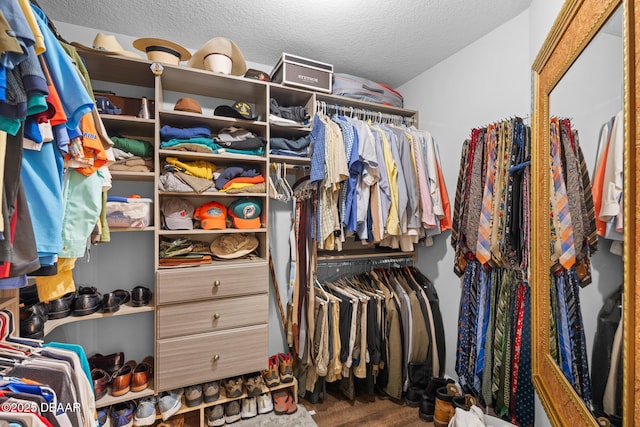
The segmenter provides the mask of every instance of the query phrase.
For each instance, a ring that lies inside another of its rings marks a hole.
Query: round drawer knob
[[[213,316],[214,321],[215,320],[218,320],[220,318],[220,314],[219,313],[215,313]]]
[[[215,280],[213,284],[213,286],[217,288],[218,287],[220,286],[221,282],[219,280]]]
[[[213,358],[213,361],[216,362],[220,359],[220,356],[217,354],[215,354]]]

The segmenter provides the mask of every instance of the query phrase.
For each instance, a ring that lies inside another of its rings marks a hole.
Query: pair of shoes
[[[256,373],[245,375],[243,383],[247,392],[247,397],[255,397],[263,393],[264,380],[263,379],[261,373],[257,372]]]
[[[83,316],[95,313],[102,308],[102,295],[97,291],[96,287],[90,286],[80,286],[72,300],[72,315],[77,316]]]
[[[126,290],[119,289],[112,292],[107,293],[103,295],[102,304],[102,312],[108,313],[117,312],[120,308],[121,305],[125,304],[130,301],[130,293]]]
[[[131,294],[131,302],[134,307],[139,307],[148,305],[151,301],[153,292],[149,288],[141,286],[137,286],[132,289]]]
[[[225,389],[227,398],[234,398],[239,397],[243,394],[242,383],[242,377],[233,377],[223,380],[223,384]]]
[[[225,414],[224,419],[226,424],[230,424],[240,420],[241,418],[241,414],[240,401],[234,400],[235,401],[228,402],[225,406],[224,410]]]
[[[186,387],[184,393],[186,406],[191,407],[197,406],[203,403],[210,403],[216,401],[219,397],[219,388],[218,381],[212,381],[206,383],[194,385]]]
[[[255,417],[258,413],[257,408],[257,402],[256,397],[248,397],[242,400],[242,407],[241,418],[246,419]]]
[[[185,399],[185,403],[187,407],[192,407],[200,405],[203,401],[203,390],[201,384],[196,384],[198,385],[194,385],[186,387],[184,391]]]
[[[134,413],[136,406],[134,401],[126,401],[111,406],[109,410],[109,415],[111,427],[131,427],[133,424]]]
[[[151,379],[153,376],[154,364],[154,360],[153,356],[148,356],[143,359],[144,360],[135,366],[132,373],[131,386],[131,391],[138,392],[143,390],[147,388]]]
[[[101,427],[111,427],[111,424],[109,415],[109,411],[110,407],[103,407],[98,409],[97,408],[98,426]]]
[[[181,405],[181,398],[184,392],[182,388],[163,392],[159,395],[158,403],[158,407],[162,415],[162,418],[164,422],[173,415],[180,409]]]
[[[68,316],[71,314],[72,302],[76,292],[70,292],[57,299],[52,300],[45,303],[47,310],[48,314],[48,318],[50,320],[63,318]]]
[[[93,368],[90,372],[93,385],[95,400],[99,400],[106,395],[108,390],[108,386],[110,382],[111,377],[107,372],[102,369],[98,368]]]
[[[258,412],[260,414],[265,414],[270,412],[274,409],[272,396],[271,393],[265,393],[260,395],[256,398],[257,402]]]
[[[157,400],[155,396],[146,396],[139,400],[136,411],[134,417],[133,426],[149,426],[154,424],[156,416],[156,408]]]
[[[27,308],[21,308],[19,313],[20,319],[20,336],[25,338],[36,339],[42,339],[44,336],[44,326],[48,316],[46,305],[43,303],[38,303]]]
[[[262,371],[262,374],[264,381],[268,387],[272,387],[276,386],[280,384],[278,354],[269,357],[268,364],[268,368]]]
[[[436,395],[438,389],[445,386],[450,383],[454,383],[454,380],[441,377],[432,377],[422,395],[422,399],[420,403],[419,412],[419,416],[423,421],[432,422],[434,417]]]
[[[124,363],[125,358],[123,352],[117,352],[108,355],[104,355],[97,353],[92,356],[88,358],[88,362],[91,369],[101,369],[105,371],[110,375],[111,375],[122,367]]]
[[[290,352],[284,354],[282,353],[278,354],[279,375],[281,383],[288,383],[293,381],[293,358]]]
[[[204,397],[204,403],[210,403],[216,401],[219,397],[219,385],[218,381],[212,381],[202,384],[202,388]]]
[[[132,380],[133,372],[137,365],[135,361],[131,360],[126,362],[123,366],[112,374],[110,383],[111,385],[111,389],[110,394],[115,397],[123,395],[131,390],[131,384]]]
[[[454,383],[450,383],[445,386],[438,389],[436,393],[435,406],[433,418],[434,427],[447,427],[455,412],[455,408],[453,406],[453,398],[461,395],[457,386]]]
[[[225,422],[225,407],[221,404],[219,405],[212,406],[205,408],[204,414],[206,422],[208,427],[215,427],[224,426]]]
[[[294,414],[297,410],[297,405],[294,396],[290,390],[281,390],[273,393],[273,401],[274,411],[276,415]]]

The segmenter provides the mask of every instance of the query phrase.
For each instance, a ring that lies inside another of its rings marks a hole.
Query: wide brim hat
[[[133,45],[135,48],[146,53],[149,60],[168,64],[177,65],[182,61],[188,61],[191,57],[191,53],[184,47],[174,42],[168,40],[157,38],[141,38],[134,40]]]
[[[71,42],[71,45],[82,50],[88,51],[105,55],[117,55],[139,59],[143,59],[143,57],[137,53],[125,50],[113,35],[98,33],[94,39],[92,47],[86,46],[78,42]]]
[[[231,234],[224,234],[218,237],[211,243],[210,250],[217,258],[229,259],[238,258],[246,255],[254,251],[259,245],[259,241],[254,235],[245,233],[235,233]]]
[[[231,75],[242,76],[246,73],[247,67],[245,59],[239,47],[232,41],[223,37],[216,37],[209,40],[198,49],[193,55],[189,61],[188,66],[199,69],[207,69],[205,63],[205,59],[208,55],[215,54],[220,54],[226,56],[231,59],[232,63]]]

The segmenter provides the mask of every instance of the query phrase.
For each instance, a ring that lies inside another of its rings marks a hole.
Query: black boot
[[[447,379],[440,377],[432,377],[427,386],[423,392],[419,410],[419,415],[422,420],[430,422],[433,421],[433,417],[435,409],[435,401],[437,390],[442,387],[445,387],[449,383],[454,383],[454,379]]]
[[[411,407],[418,407],[420,404],[422,399],[422,395],[430,380],[432,371],[430,363],[418,363],[410,362],[408,369],[409,386],[405,398],[407,405]]]

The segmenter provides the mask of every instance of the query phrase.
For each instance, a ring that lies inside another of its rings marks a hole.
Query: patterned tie
[[[527,320],[530,319],[530,289],[528,283],[521,283],[518,289],[518,293],[523,292],[523,296],[522,315],[525,320],[522,325],[521,338],[519,371],[517,383],[517,390],[514,391],[515,397],[514,411],[515,419],[518,425],[527,426],[534,425],[534,390],[531,378],[531,322]]]
[[[466,185],[467,169],[466,165],[468,165],[471,140],[467,139],[463,143],[460,161],[460,165],[455,197],[453,217],[451,232],[451,237],[450,241],[453,248],[458,249],[458,238],[460,219],[462,212],[462,203],[463,203]]]
[[[488,138],[487,145],[488,153],[486,171],[486,178],[483,196],[481,213],[479,223],[478,236],[476,250],[476,257],[480,263],[484,264],[488,262],[491,258],[490,246],[491,242],[491,217],[493,206],[493,194],[496,170],[496,151],[497,137],[495,124],[490,124],[487,130]]]
[[[557,118],[552,118],[550,123],[551,163],[551,169],[553,177],[558,217],[561,252],[559,259],[560,264],[567,269],[574,265],[576,261],[572,225],[562,168],[560,153],[559,123]]]
[[[577,390],[580,394],[584,402],[589,406],[591,399],[591,388],[588,367],[586,343],[579,297],[580,281],[574,268],[567,272],[568,279],[567,281],[568,285],[567,300],[569,322],[572,333],[572,339],[575,372],[579,386]]]
[[[477,295],[476,293],[477,271],[480,266],[475,262],[471,261],[467,264],[463,280],[463,287],[460,301],[459,322],[459,326],[456,356],[456,365],[455,369],[460,381],[461,386],[466,390],[473,385],[473,371],[470,366],[473,359],[470,355],[475,354],[475,347],[471,341],[475,341],[475,328],[477,308]]]

